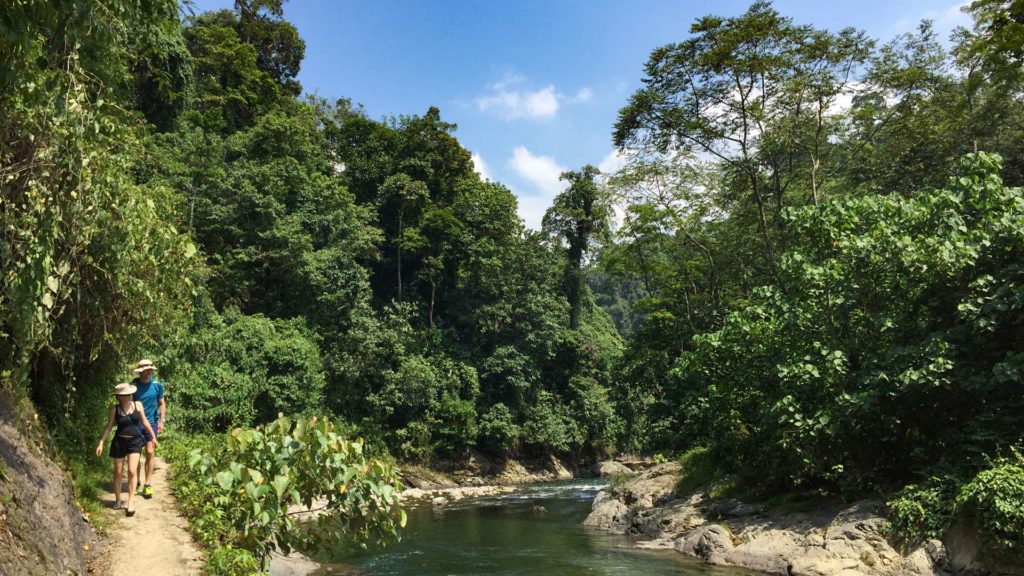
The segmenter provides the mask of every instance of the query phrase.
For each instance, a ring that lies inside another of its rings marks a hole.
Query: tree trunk
[[[434,327],[434,313],[435,305],[436,283],[432,275],[430,278],[431,293],[428,318],[429,326],[432,330]]]
[[[402,214],[399,210],[398,228],[397,263],[397,280],[398,284],[397,289],[397,298],[400,302],[402,299],[402,237],[403,231]]]

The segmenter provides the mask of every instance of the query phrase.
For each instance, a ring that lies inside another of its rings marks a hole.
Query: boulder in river
[[[629,507],[606,491],[600,491],[595,499],[592,511],[584,521],[582,525],[613,533],[625,533],[628,526]]]

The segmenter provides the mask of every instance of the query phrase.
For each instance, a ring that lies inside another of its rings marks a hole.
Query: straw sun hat
[[[135,393],[137,389],[137,387],[129,383],[121,383],[116,386],[111,394],[119,396],[122,395],[131,395]]]
[[[137,368],[133,369],[133,373],[137,375],[141,373],[146,370],[151,370],[155,371],[156,367],[152,360],[147,359],[143,359],[138,362]]]

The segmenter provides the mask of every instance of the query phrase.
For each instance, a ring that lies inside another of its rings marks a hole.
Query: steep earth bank
[[[456,462],[441,463],[429,469],[418,466],[399,466],[399,472],[405,485],[410,488],[429,489],[436,489],[473,486],[510,486],[530,483],[554,481],[585,477],[595,477],[600,475],[600,463],[576,463],[553,456],[541,459],[492,459],[478,453],[473,453],[467,460]]]
[[[443,505],[463,498],[484,496],[512,492],[517,485],[584,478],[609,476],[630,469],[619,463],[610,461],[580,465],[554,457],[538,460],[491,460],[474,453],[467,461],[454,465],[442,465],[435,468],[427,468],[409,465],[399,466],[398,471],[406,488],[400,495],[404,501],[431,500],[434,505]]]
[[[951,531],[944,541],[932,540],[902,555],[881,534],[885,522],[883,502],[866,500],[851,503],[821,503],[811,510],[781,512],[728,499],[712,499],[701,493],[679,496],[675,490],[680,470],[677,463],[666,463],[650,468],[627,481],[597,495],[591,513],[583,524],[607,532],[645,536],[651,539],[638,545],[644,548],[672,549],[714,564],[735,566],[789,576],[885,576],[980,575],[1024,574],[1024,566],[987,566],[979,561],[979,545],[970,528],[962,525]]]
[[[83,575],[87,573],[87,552],[95,546],[96,538],[85,516],[75,501],[71,484],[64,471],[48,457],[44,449],[44,434],[38,429],[36,415],[27,402],[22,402],[16,410],[13,398],[5,393],[0,393],[0,552],[0,573],[20,576]]]

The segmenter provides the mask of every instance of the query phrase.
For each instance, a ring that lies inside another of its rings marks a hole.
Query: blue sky
[[[640,84],[643,66],[653,48],[684,39],[693,20],[706,14],[739,15],[750,5],[745,1],[704,2],[656,0],[613,1],[607,0],[363,0],[293,0],[285,5],[285,17],[298,28],[308,47],[299,78],[306,91],[333,100],[344,96],[364,105],[370,117],[423,113],[431,106],[438,106],[445,120],[458,124],[457,138],[473,154],[479,172],[510,187],[520,199],[520,215],[534,228],[560,186],[558,173],[588,164],[614,168],[611,132],[618,110]],[[955,26],[971,22],[959,9],[963,0],[841,1],[778,0],[775,9],[799,22],[837,30],[851,25],[882,41],[914,28],[921,18],[932,18],[943,37]],[[195,11],[232,7],[232,0],[194,0]]]

